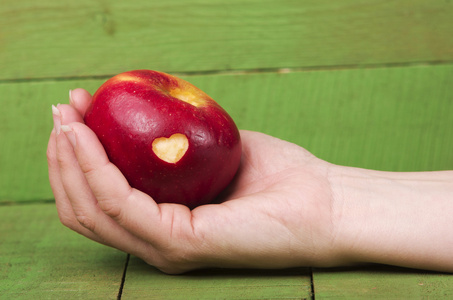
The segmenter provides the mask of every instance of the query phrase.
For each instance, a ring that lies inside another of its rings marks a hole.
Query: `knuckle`
[[[54,150],[49,147],[48,147],[46,152],[46,156],[47,160],[49,163],[53,162],[56,156],[56,154]]]
[[[203,262],[206,258],[203,250],[200,244],[204,244],[199,241],[197,236],[185,233],[187,234],[178,235],[176,239],[171,239],[161,245],[161,247],[155,247],[159,252],[159,264],[157,268],[166,273],[173,274],[179,274],[203,266]]]
[[[66,165],[66,159],[63,157],[59,155],[56,156],[56,161],[58,165],[58,166],[62,167]]]
[[[76,219],[78,223],[87,229],[91,231],[95,231],[95,223],[93,219],[85,215],[76,214]]]
[[[69,228],[73,230],[76,228],[77,221],[74,219],[70,217],[66,214],[59,214],[59,219],[60,221],[64,226]]]
[[[152,265],[161,271],[167,274],[178,274],[191,270],[192,268],[188,266],[188,264],[181,263],[177,261],[169,261],[165,259],[160,259],[156,264],[156,262]]]
[[[78,167],[77,161],[70,158],[69,156],[61,154],[62,155],[55,155],[57,156],[50,161],[55,160],[60,169],[69,169],[73,168]]]
[[[90,162],[83,161],[79,161],[79,164],[81,169],[87,178],[95,178],[99,176],[98,169],[99,167],[96,166],[91,164]]]
[[[126,192],[118,192],[118,191],[114,194],[110,191],[106,192],[106,191],[101,192],[97,191],[94,192],[99,206],[104,213],[115,220],[119,223],[126,221],[123,213],[122,212],[122,208],[124,203],[131,203],[131,205],[136,202],[134,199],[134,194],[131,188]]]
[[[177,247],[179,248],[168,249],[162,252],[162,260],[164,263],[165,268],[174,269],[185,269],[194,263],[194,256],[191,250],[184,247]]]
[[[81,230],[83,226],[83,228],[87,228],[85,223],[84,225],[83,223],[84,221],[82,220],[82,224],[79,220],[79,218],[72,216],[67,215],[65,214],[61,214],[63,215],[59,215],[59,219],[62,224],[66,227],[72,230],[81,234],[83,234],[83,230]]]
[[[104,213],[110,217],[118,221],[120,221],[122,217],[121,216],[121,208],[113,203],[116,203],[113,199],[109,198],[104,199],[98,196],[97,199],[99,206]]]
[[[78,161],[78,163],[82,171],[89,180],[94,180],[100,176],[107,173],[107,174],[111,172],[111,168],[112,166],[109,161],[94,161],[87,159],[82,159]]]

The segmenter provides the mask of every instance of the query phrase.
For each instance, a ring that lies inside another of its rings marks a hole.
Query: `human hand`
[[[71,92],[70,105],[60,105],[53,109],[55,126],[50,137],[47,151],[50,183],[53,191],[60,220],[67,227],[95,241],[138,256],[148,263],[168,273],[179,273],[198,268],[213,267],[281,268],[299,266],[329,266],[341,263],[341,252],[333,243],[335,231],[333,216],[335,197],[329,177],[334,165],[318,159],[299,146],[256,132],[241,131],[243,154],[241,166],[233,182],[217,199],[216,204],[204,205],[191,210],[180,204],[157,204],[147,195],[130,187],[123,175],[109,160],[97,137],[83,122],[83,116],[91,101],[90,94],[80,88]]]

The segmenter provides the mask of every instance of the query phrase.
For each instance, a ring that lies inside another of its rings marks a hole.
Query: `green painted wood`
[[[59,221],[54,204],[41,204],[30,205],[6,205],[0,206],[0,299],[116,299],[119,291],[126,259],[126,255],[120,252],[92,242],[63,227]]]
[[[300,144],[322,158],[335,163],[368,168],[401,171],[453,169],[453,100],[453,25],[453,2],[442,0],[425,1],[421,0],[381,1],[376,0],[314,1],[229,0],[109,1],[0,0],[0,205],[0,299],[116,298],[119,287],[126,255],[86,240],[60,225],[53,204],[37,204],[5,205],[16,202],[39,201],[53,198],[48,184],[45,157],[47,138],[51,128],[50,105],[67,101],[67,89],[83,86],[93,93],[107,75],[132,69],[147,68],[179,73],[202,73],[206,75],[185,77],[210,94],[228,110],[241,128],[261,131]],[[166,276],[132,257],[128,270],[123,298],[203,298],[309,298],[308,274],[305,269],[277,271],[219,270],[200,271],[180,276]],[[315,270],[314,277],[316,298],[352,299],[357,298],[447,298],[453,295],[451,275],[382,267],[358,269]],[[268,70],[281,68],[306,71],[287,73],[250,73],[253,69]],[[337,67],[373,66],[372,69],[341,69]],[[231,70],[247,70],[242,74],[221,74]],[[91,76],[87,81],[70,79]]]
[[[226,100],[225,106],[232,112],[240,127],[264,132],[293,142],[303,146],[319,157],[337,164],[393,171],[415,171],[453,169],[453,137],[451,133],[453,126],[453,89],[453,65],[431,67],[387,68],[306,72],[283,74],[268,73],[251,76],[219,76],[212,79],[212,94],[217,98]],[[211,91],[210,84],[204,84],[206,90]]]
[[[184,77],[207,92],[230,112],[240,128],[261,131],[301,145],[321,158],[338,164],[377,169],[399,171],[415,171],[453,169],[453,136],[451,132],[453,125],[453,68],[452,64],[431,66],[280,73],[263,73],[228,75],[209,75]],[[50,104],[67,102],[69,88],[83,87],[93,92],[104,80],[65,80],[0,84],[1,105],[0,116],[0,196],[0,202],[25,201],[53,198],[48,182],[45,152],[49,133],[52,127]]]
[[[47,173],[46,150],[48,137],[52,128],[51,111],[51,104],[62,103],[68,103],[68,93],[71,83],[59,82],[32,83],[26,82],[18,84],[0,84],[0,102],[1,106],[0,119],[0,202],[10,202],[18,199],[31,200],[52,199]]]
[[[437,299],[451,299],[453,295],[453,275],[400,268],[381,266],[370,266],[359,268],[344,268],[325,270],[315,270],[313,275],[314,281],[314,289],[317,300],[328,299]]]
[[[227,70],[365,65],[453,61],[453,2],[442,0],[402,0],[398,1],[358,0],[333,1],[327,0],[281,1],[263,0],[184,0],[150,1],[146,0],[126,1],[102,1],[2,0],[0,7],[0,80],[39,78],[52,78],[114,74],[126,70],[143,68],[156,69],[172,72],[194,72],[218,70]]]
[[[132,257],[129,264],[122,295],[122,299],[238,299],[310,299],[311,284],[309,270],[304,268],[284,270],[204,270],[191,272],[183,275],[172,276],[163,274],[136,258]]]

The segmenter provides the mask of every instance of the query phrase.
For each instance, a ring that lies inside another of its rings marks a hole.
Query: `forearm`
[[[340,171],[334,176],[335,188],[334,221],[337,226],[335,241],[339,246],[345,259],[351,262],[364,262],[388,264],[416,268],[420,268],[453,272],[453,171],[404,173],[383,172],[352,168],[338,167]]]

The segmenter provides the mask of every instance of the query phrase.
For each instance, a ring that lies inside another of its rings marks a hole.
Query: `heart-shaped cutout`
[[[184,155],[188,149],[189,143],[187,137],[183,134],[177,133],[172,135],[168,138],[164,137],[156,138],[152,143],[152,149],[155,154],[162,160],[169,163],[177,163]]]

